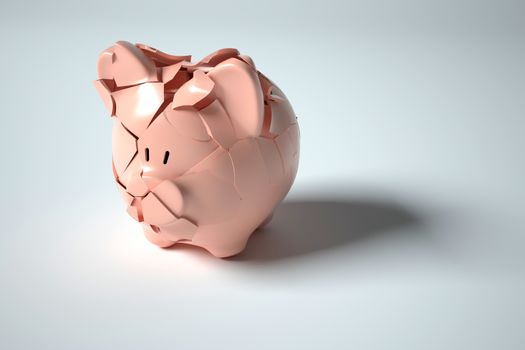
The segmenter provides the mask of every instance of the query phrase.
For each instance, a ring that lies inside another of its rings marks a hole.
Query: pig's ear
[[[148,57],[136,46],[126,41],[120,41],[106,50],[100,55],[97,66],[99,79],[108,80],[113,80],[117,87],[136,85],[145,82],[158,81],[157,71],[154,62]]]
[[[158,76],[156,67],[152,59],[148,57],[137,47],[128,42],[120,41],[102,52],[98,59],[97,66],[99,80],[94,82],[96,88],[101,98],[111,115],[115,115],[116,110],[114,97],[111,95],[117,88],[131,86],[147,82],[154,82],[158,81]]]
[[[237,138],[255,137],[261,134],[264,116],[264,100],[259,80],[255,69],[244,61],[237,58],[229,58],[213,68],[207,75],[214,83],[213,91],[216,97],[224,107],[232,122]]]

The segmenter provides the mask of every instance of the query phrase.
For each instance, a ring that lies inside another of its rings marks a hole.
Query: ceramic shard
[[[278,184],[283,177],[284,173],[283,164],[276,144],[271,140],[264,138],[257,138],[256,142],[265,164],[270,183],[274,184]]]
[[[136,139],[120,122],[116,121],[113,129],[112,136],[113,140],[112,145],[112,153],[114,166],[116,171],[119,176],[122,174],[137,152],[137,146]]]
[[[283,133],[275,138],[275,142],[279,150],[283,163],[285,174],[291,174],[289,173],[294,170],[291,166],[292,161],[295,153],[294,146],[288,133]]]
[[[118,41],[114,47],[113,60],[111,67],[113,78],[118,86],[128,86],[135,85],[147,82],[158,81],[157,71],[152,60],[147,57],[143,52],[134,45],[123,41]]]
[[[199,111],[199,115],[200,115],[210,136],[224,149],[228,149],[238,140],[236,136],[230,119],[226,111],[219,100],[215,100],[207,107]]]
[[[176,129],[179,134],[183,135],[187,135],[191,137],[195,140],[205,142],[210,141],[210,136],[207,131],[206,127],[203,122],[199,115],[196,111],[189,109],[180,109],[174,110],[168,106],[164,112],[164,114],[169,123]]]
[[[188,174],[205,172],[209,172],[213,175],[225,182],[233,184],[234,180],[234,173],[232,164],[231,159],[227,151],[221,148],[218,148],[206,158],[193,167],[188,171]]]
[[[158,110],[164,102],[164,87],[162,82],[155,82],[153,83],[146,83],[119,90],[112,93],[112,96],[115,101],[116,107],[116,115],[125,127],[138,137],[144,132],[152,120]]]
[[[165,53],[157,49],[147,45],[138,43],[140,44],[135,44],[144,54],[150,58],[155,62],[160,65],[169,65],[180,62],[184,61],[191,62],[191,55],[184,55],[180,56],[172,55]]]
[[[143,212],[144,220],[149,223],[157,226],[161,226],[169,223],[177,219],[177,218],[158,198],[156,195],[150,192],[142,200],[142,208]]]
[[[237,49],[233,48],[225,48],[214,52],[211,54],[203,58],[198,64],[205,64],[213,67],[225,60],[229,58],[236,57],[239,55],[239,51]]]
[[[233,165],[235,176],[235,185],[240,192],[243,199],[259,193],[265,186],[261,185],[268,185],[269,179],[266,166],[257,145],[256,141],[253,139],[244,139],[235,144],[230,151],[230,154],[233,161]]]
[[[213,93],[214,83],[203,71],[195,71],[192,79],[187,82],[178,89],[174,96],[172,106],[173,110],[180,107],[193,107],[198,110],[202,109],[211,103],[215,98],[215,94]]]
[[[178,217],[182,216],[183,214],[184,199],[180,189],[174,182],[169,180],[165,180],[158,185],[152,190],[156,197],[174,214]]]

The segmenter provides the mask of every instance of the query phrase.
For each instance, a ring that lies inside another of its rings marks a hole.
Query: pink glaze
[[[119,190],[127,206],[128,213],[143,226],[146,238],[159,247],[169,247],[176,243],[190,244],[202,247],[218,257],[228,257],[242,252],[252,232],[270,221],[275,207],[289,191],[297,172],[299,156],[299,129],[293,109],[283,92],[270,80],[257,70],[252,59],[231,48],[218,50],[196,63],[191,63],[191,56],[173,56],[148,46],[120,41],[101,54],[97,66],[99,79],[94,84],[113,121],[113,170]]]

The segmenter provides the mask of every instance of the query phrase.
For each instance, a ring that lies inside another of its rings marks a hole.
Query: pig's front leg
[[[153,230],[149,225],[144,225],[144,234],[146,238],[149,241],[157,246],[161,248],[167,248],[175,244],[177,242],[169,240],[165,238],[158,233],[154,231]]]
[[[241,199],[232,183],[227,182],[214,175],[209,171],[202,171],[204,172],[193,173],[182,176],[174,181],[181,193],[184,205],[180,206],[180,216],[194,222],[197,226],[219,224],[232,218],[239,207]]]

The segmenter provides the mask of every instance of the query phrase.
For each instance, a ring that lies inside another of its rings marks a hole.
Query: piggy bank
[[[274,209],[289,191],[297,172],[299,156],[299,130],[296,116],[287,98],[277,85],[257,70],[251,58],[232,48],[221,49],[196,62],[191,62],[191,56],[174,56],[145,45],[119,41],[101,53],[97,66],[99,79],[95,81],[95,86],[113,121],[112,140],[112,165],[116,184],[126,204],[128,214],[141,224],[146,238],[158,247],[168,247],[178,243],[200,246],[218,257],[228,257],[241,252],[254,231],[271,220]]]

